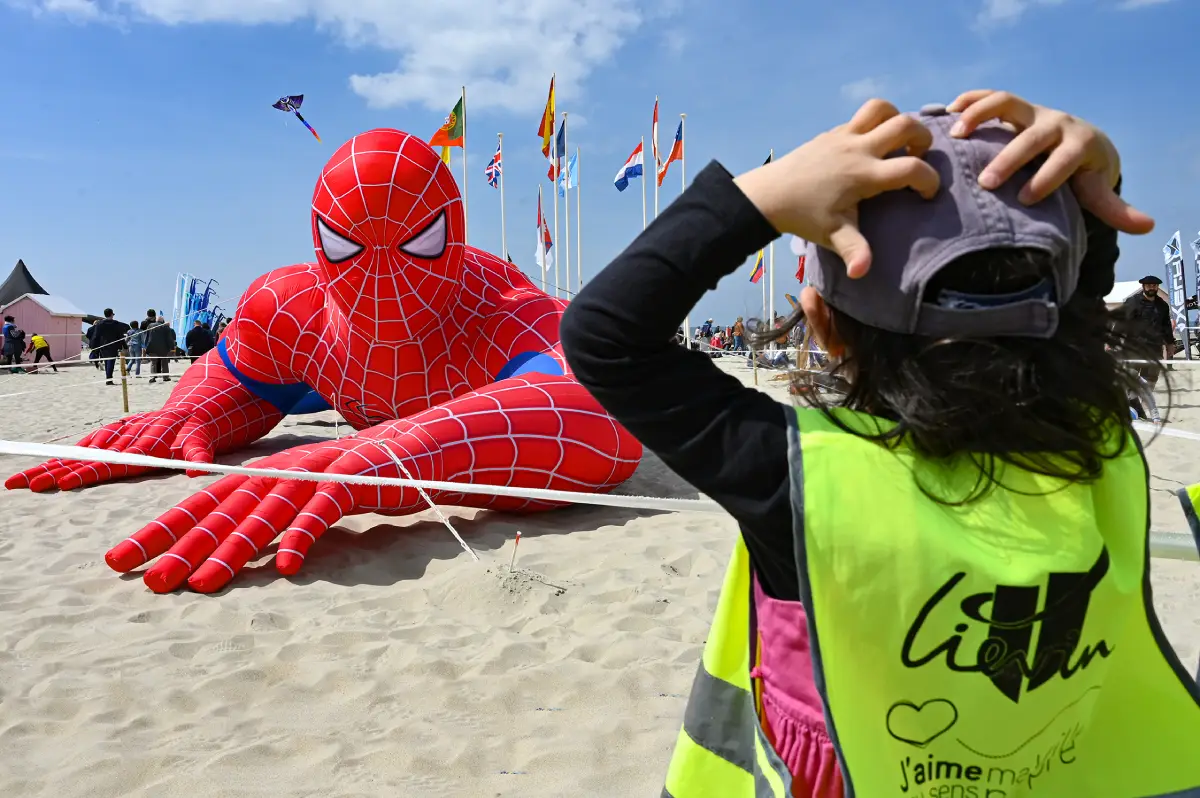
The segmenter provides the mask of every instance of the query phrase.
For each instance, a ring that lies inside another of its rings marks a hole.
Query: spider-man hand
[[[425,481],[469,482],[529,488],[568,490],[608,490],[629,478],[640,460],[641,444],[607,416],[583,388],[569,377],[531,374],[504,380],[401,420],[388,422],[354,436],[280,452],[254,464],[259,467],[330,474],[402,477]],[[186,582],[195,590],[207,593],[219,590],[282,534],[275,556],[276,568],[286,576],[298,572],[310,548],[325,531],[347,515],[358,513],[407,514],[429,506],[416,489],[229,475],[176,506],[108,552],[105,559],[113,569],[124,573],[164,554],[144,575],[145,584],[157,593],[172,591]],[[434,503],[508,510],[543,509],[549,505],[524,499],[430,491],[426,493]]]
[[[86,447],[201,463],[211,463],[216,453],[243,447],[268,432],[281,420],[282,415],[274,406],[254,396],[225,368],[216,351],[211,351],[186,371],[163,409],[133,415],[104,426],[86,435],[77,445]],[[5,482],[5,488],[45,492],[53,489],[68,490],[152,472],[152,468],[90,462],[52,460],[11,476]],[[205,472],[189,471],[189,475],[196,476]]]

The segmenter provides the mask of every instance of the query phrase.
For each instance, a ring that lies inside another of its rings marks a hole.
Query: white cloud
[[[297,23],[307,20],[351,46],[372,46],[398,55],[397,69],[379,74],[349,76],[350,87],[376,109],[417,104],[443,113],[462,85],[468,86],[468,107],[478,110],[499,107],[519,112],[538,111],[544,104],[551,74],[557,72],[558,92],[564,97],[579,97],[582,81],[597,67],[610,59],[633,32],[647,20],[664,14],[648,0],[523,0],[27,0],[35,11],[96,19],[111,16],[140,22],[173,25],[216,23],[248,25]]]
[[[842,85],[839,90],[845,99],[855,102],[863,102],[874,97],[880,97],[884,92],[886,85],[883,79],[872,77],[868,77]]]
[[[1147,7],[1162,5],[1174,1],[1172,0],[1124,0],[1118,6],[1118,10],[1134,10]]]
[[[667,30],[662,35],[662,39],[663,45],[672,56],[678,56],[682,55],[687,45],[687,36],[682,31],[676,30]]]
[[[1066,0],[985,0],[976,21],[978,27],[990,27],[1000,24],[1010,24],[1015,22],[1030,8],[1036,6],[1051,6],[1060,5]]]
[[[6,0],[8,5],[40,15],[59,15],[76,22],[90,22],[107,20],[107,16],[101,8],[97,0]]]

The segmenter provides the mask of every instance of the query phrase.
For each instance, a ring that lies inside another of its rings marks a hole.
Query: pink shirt
[[[755,577],[754,590],[759,635],[762,641],[761,664],[750,675],[761,679],[768,738],[793,777],[792,795],[798,798],[841,798],[844,789],[835,750],[827,732],[823,702],[815,684],[806,613],[802,603],[778,600],[766,596]]]

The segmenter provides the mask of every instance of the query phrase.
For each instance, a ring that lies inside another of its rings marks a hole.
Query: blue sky
[[[770,148],[782,153],[845,119],[867,96],[882,95],[904,109],[948,100],[967,88],[1002,87],[1093,120],[1109,133],[1123,153],[1126,197],[1157,218],[1159,228],[1148,237],[1123,239],[1119,278],[1163,273],[1162,244],[1178,228],[1188,244],[1200,230],[1200,111],[1191,93],[1198,67],[1186,32],[1200,29],[1200,5],[1188,0],[991,0],[807,3],[762,0],[741,4],[702,0],[442,0],[360,0],[0,0],[0,220],[0,273],[21,257],[45,286],[93,312],[111,305],[122,318],[139,318],[147,306],[169,307],[176,272],[215,278],[230,301],[260,272],[312,258],[308,209],[314,181],[327,156],[347,137],[385,125],[429,136],[467,85],[470,243],[500,252],[499,198],[482,177],[499,132],[505,133],[507,241],[515,260],[532,272],[537,185],[548,187],[536,132],[551,71],[559,73],[559,110],[571,112],[570,144],[581,148],[584,278],[603,267],[641,228],[638,186],[619,194],[611,177],[649,127],[654,96],[661,95],[660,147],[668,149],[681,112],[687,112],[688,176],[715,157],[736,173],[761,163]],[[692,318],[752,315],[761,307],[761,288],[748,283],[749,263],[702,302]],[[323,145],[269,104],[282,93],[306,93],[304,112],[324,138]],[[777,308],[794,288],[794,259],[784,242],[776,246]],[[663,187],[663,206],[680,191],[677,164]]]

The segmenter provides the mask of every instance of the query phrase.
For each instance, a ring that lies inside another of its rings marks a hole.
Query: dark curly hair
[[[1146,391],[1136,374],[1123,363],[1124,357],[1158,362],[1158,355],[1126,339],[1119,314],[1107,310],[1102,298],[1078,292],[1060,308],[1058,331],[1050,338],[1013,337],[940,339],[890,332],[864,324],[831,306],[833,324],[846,347],[846,356],[824,376],[794,371],[793,380],[806,400],[844,430],[894,449],[904,443],[924,461],[957,465],[967,457],[978,471],[973,487],[959,496],[934,495],[924,483],[920,489],[942,504],[962,505],[983,497],[1002,483],[1002,463],[1071,483],[1096,481],[1106,461],[1120,456],[1131,443],[1130,398]],[[1037,250],[1012,249],[985,251],[964,256],[942,270],[925,290],[934,296],[944,288],[977,295],[1017,293],[1051,277],[1050,254]],[[848,428],[831,410],[837,405],[895,422],[895,427],[876,434]],[[760,347],[804,321],[799,307],[778,328],[752,335],[751,344]],[[829,385],[831,375],[846,393],[834,405],[815,388],[814,377]]]

